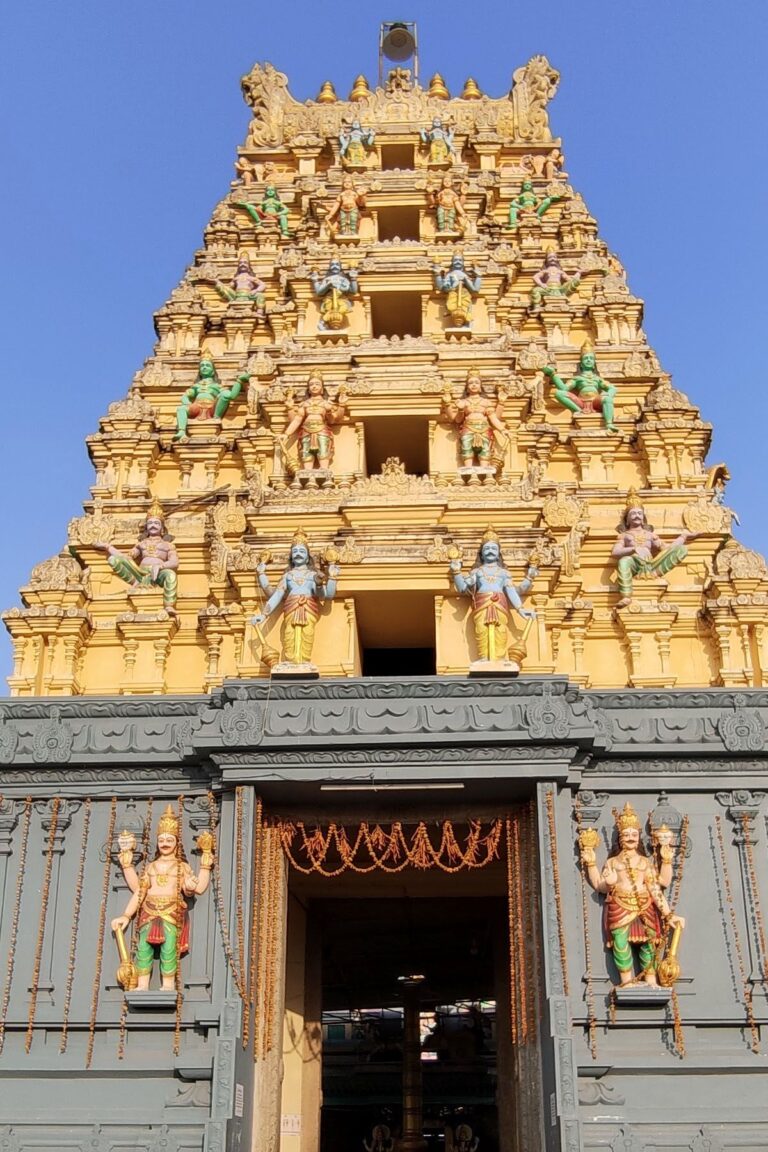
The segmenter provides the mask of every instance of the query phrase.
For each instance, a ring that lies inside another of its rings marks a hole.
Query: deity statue
[[[351,303],[347,298],[358,293],[357,270],[351,269],[345,273],[340,261],[333,259],[330,263],[326,274],[321,278],[315,271],[310,274],[315,296],[322,298],[321,311],[321,319],[318,326],[321,330],[336,330],[342,327],[351,308]]]
[[[256,566],[260,586],[268,598],[261,612],[253,616],[252,622],[258,629],[279,605],[283,604],[283,646],[287,664],[297,666],[310,664],[316,624],[320,614],[321,602],[332,600],[335,595],[340,567],[333,561],[327,566],[327,579],[316,567],[310,554],[306,535],[300,530],[294,535],[289,557],[289,565],[274,591],[266,577],[266,565],[262,562]]]
[[[266,285],[253,271],[247,252],[241,251],[238,257],[238,265],[234,276],[228,285],[218,280],[213,283],[218,294],[227,302],[238,301],[255,303],[257,316],[262,319],[266,316]]]
[[[235,162],[235,169],[237,176],[245,186],[253,183],[256,178],[256,172],[254,164],[250,161],[244,155],[240,155]]]
[[[430,127],[419,132],[422,144],[429,149],[429,163],[444,166],[451,163],[454,153],[453,145],[454,137],[453,130],[443,125],[441,117],[435,117]]]
[[[233,385],[227,388],[222,386],[210,354],[204,351],[199,364],[198,375],[195,381],[184,394],[176,413],[177,431],[173,440],[186,441],[188,434],[188,424],[190,419],[221,419],[227,412],[230,402],[239,396],[243,385],[251,379],[249,372],[240,374]]]
[[[563,270],[556,252],[551,251],[546,254],[543,267],[533,277],[534,284],[530,293],[530,309],[532,313],[540,311],[542,302],[545,297],[568,297],[576,291],[581,280],[581,275],[578,271],[573,277],[569,277]]]
[[[503,421],[501,406],[498,400],[492,401],[483,395],[481,378],[476,371],[470,371],[467,376],[463,397],[456,402],[447,388],[443,395],[443,411],[447,419],[459,426],[460,455],[463,467],[497,467],[503,458],[508,440],[506,427]]]
[[[364,1139],[362,1142],[366,1152],[393,1152],[394,1148],[394,1143],[389,1126],[382,1124],[376,1124],[372,1130],[370,1143]]]
[[[327,220],[333,231],[339,236],[357,236],[359,232],[360,213],[366,206],[365,190],[356,188],[354,181],[350,174],[342,177],[342,186],[340,192],[327,216]]]
[[[297,432],[301,467],[329,469],[333,456],[334,438],[330,426],[341,421],[345,414],[346,394],[341,390],[335,403],[327,397],[322,376],[318,372],[309,376],[305,398],[290,412],[290,421],[280,439],[284,447],[291,435]]]
[[[683,918],[672,913],[663,892],[671,883],[674,854],[669,831],[661,828],[656,838],[660,846],[661,866],[657,872],[654,861],[641,850],[640,822],[631,804],[627,802],[615,821],[618,837],[618,853],[609,857],[601,873],[597,867],[595,849],[598,842],[598,832],[592,827],[580,832],[580,853],[588,881],[594,890],[606,896],[603,919],[606,947],[611,949],[622,987],[640,983],[657,986],[657,957],[663,943],[667,926],[682,929],[685,923]],[[641,972],[635,976],[635,957]]]
[[[348,131],[342,129],[339,134],[340,156],[344,168],[360,168],[367,166],[368,152],[374,147],[375,133],[372,128],[363,128],[358,119],[354,119]]]
[[[436,290],[446,295],[446,307],[452,324],[456,327],[468,327],[470,322],[473,297],[479,293],[482,281],[479,274],[470,275],[465,269],[463,257],[457,253],[452,259],[449,269],[444,275],[437,265],[433,266],[434,283]]]
[[[127,557],[111,544],[102,542],[95,542],[93,547],[107,555],[109,567],[126,583],[136,586],[155,586],[162,589],[164,610],[170,615],[176,616],[178,556],[171,537],[167,535],[164,519],[157,504],[147,517],[143,533]]]
[[[564,164],[564,155],[560,149],[554,148],[548,154],[544,162],[544,173],[546,180],[550,183],[557,178]]]
[[[275,186],[271,184],[266,186],[262,200],[259,205],[242,201],[234,201],[234,206],[244,209],[257,227],[267,221],[275,222],[279,228],[282,237],[288,238],[289,234],[288,209],[282,202],[281,198]]]
[[[554,397],[558,402],[572,412],[601,412],[604,425],[609,431],[619,431],[614,424],[614,409],[615,385],[609,384],[600,377],[596,369],[596,358],[592,344],[588,340],[582,346],[577,373],[567,385],[551,366],[547,365],[541,371],[554,382]]]
[[[684,561],[687,555],[687,543],[699,534],[683,530],[670,545],[666,546],[647,522],[644,510],[635,490],[631,489],[628,496],[624,522],[624,530],[620,532],[612,551],[612,557],[617,560],[618,584],[621,597],[617,607],[626,607],[632,600],[633,581],[635,576],[662,576]]]
[[[505,567],[497,534],[489,527],[482,539],[475,566],[466,577],[461,572],[461,558],[450,560],[450,570],[456,592],[472,598],[473,621],[479,660],[485,662],[505,662],[509,641],[509,616],[511,607],[526,621],[535,619],[535,611],[523,608],[522,599],[531,588],[538,571],[533,565],[529,565],[525,579],[518,586],[514,585],[510,574]]]
[[[527,179],[522,182],[520,193],[511,201],[509,209],[508,229],[516,229],[520,216],[537,216],[540,220],[552,204],[565,198],[565,195],[547,195],[541,199],[536,193],[531,180]]]
[[[448,1127],[446,1130],[446,1152],[477,1152],[479,1144],[479,1137],[475,1136],[470,1125],[465,1123],[461,1123],[456,1126],[455,1132]]]
[[[468,225],[468,219],[464,206],[465,201],[464,190],[457,192],[454,188],[453,175],[447,174],[443,177],[438,189],[429,190],[429,197],[436,214],[438,234],[464,233]]]
[[[139,991],[148,990],[154,959],[159,958],[162,991],[175,991],[179,958],[189,950],[189,918],[185,897],[202,895],[208,888],[214,861],[212,833],[202,832],[196,841],[201,853],[200,869],[197,877],[186,860],[180,837],[179,820],[170,803],[158,823],[155,857],[139,877],[132,862],[137,840],[132,833],[122,832],[118,838],[119,858],[125,880],[132,894],[123,914],[110,921],[123,961],[119,974],[123,987],[137,986]],[[135,954],[135,964],[128,959],[122,935],[133,917],[137,918],[138,942]]]

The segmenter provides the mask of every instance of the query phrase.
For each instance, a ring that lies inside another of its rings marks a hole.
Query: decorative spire
[[[360,74],[355,80],[349,96],[350,101],[360,101],[367,98],[370,94],[370,88],[364,75]]]
[[[326,80],[322,85],[319,93],[315,101],[320,104],[329,104],[337,102],[337,95],[332,83]]]
[[[450,94],[440,73],[435,73],[431,79],[429,84],[428,95],[433,98],[446,100],[450,98]]]
[[[468,100],[474,100],[481,99],[483,94],[473,77],[469,77],[466,81],[461,95],[461,99]]]

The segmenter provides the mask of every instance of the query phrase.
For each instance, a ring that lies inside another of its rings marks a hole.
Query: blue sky
[[[628,268],[630,288],[646,302],[645,329],[666,370],[717,428],[710,461],[727,460],[733,475],[728,501],[741,514],[740,540],[768,552],[768,520],[764,514],[768,404],[764,359],[768,289],[766,223],[766,102],[764,77],[768,16],[761,0],[733,0],[727,5],[698,0],[549,0],[545,3],[411,1],[403,7],[339,0],[334,5],[161,0],[78,0],[74,4],[28,1],[5,8],[0,25],[0,144],[2,148],[2,309],[5,363],[4,448],[0,461],[8,543],[0,578],[0,607],[11,607],[32,566],[63,546],[68,518],[79,513],[93,475],[83,442],[111,401],[124,395],[153,344],[152,316],[184,273],[215,202],[228,190],[235,148],[245,137],[249,116],[238,82],[255,60],[269,60],[289,75],[291,91],[299,100],[315,95],[326,78],[345,96],[358,72],[376,81],[378,25],[383,18],[418,21],[423,78],[439,70],[454,93],[470,74],[493,96],[508,90],[512,71],[540,51],[561,71],[560,90],[549,112],[554,133],[562,135],[570,181],[583,195],[605,238]],[[0,670],[7,671],[9,647],[0,647]]]

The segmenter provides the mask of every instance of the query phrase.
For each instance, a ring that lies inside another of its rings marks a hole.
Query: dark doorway
[[[381,164],[382,170],[412,170],[414,166],[415,149],[413,144],[405,143],[381,144]]]
[[[373,648],[363,650],[362,672],[364,676],[377,677],[405,677],[431,675],[436,675],[436,660],[434,648]]]

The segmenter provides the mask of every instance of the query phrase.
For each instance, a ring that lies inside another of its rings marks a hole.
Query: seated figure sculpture
[[[684,561],[688,553],[686,544],[698,534],[683,530],[670,545],[666,546],[647,522],[644,509],[635,490],[631,489],[628,496],[623,527],[612,550],[612,557],[617,560],[618,584],[621,597],[617,607],[626,607],[632,600],[633,582],[635,577],[662,576]]]
[[[568,297],[576,291],[581,280],[581,275],[578,271],[573,277],[569,277],[563,270],[556,252],[550,250],[545,257],[544,265],[533,277],[533,286],[530,293],[530,313],[538,312],[541,308],[542,301],[547,297]]]
[[[236,273],[228,285],[218,280],[214,281],[214,286],[220,297],[228,302],[249,302],[255,305],[256,313],[261,320],[266,316],[266,285],[253,271],[247,252],[241,251],[238,257]]]
[[[599,840],[596,829],[585,829],[580,835],[580,854],[589,884],[596,891],[606,896],[603,919],[606,947],[611,949],[622,987],[643,982],[654,987],[658,984],[657,957],[664,938],[666,925],[684,927],[685,919],[672,913],[663,891],[671,882],[674,851],[670,843],[661,841],[661,867],[657,873],[654,861],[641,851],[640,822],[631,804],[627,802],[615,821],[618,837],[618,851],[608,859],[601,873],[597,866],[595,848]],[[635,958],[639,963],[640,973],[635,975]]]
[[[131,585],[148,587],[155,586],[162,589],[164,610],[171,616],[176,616],[178,555],[170,537],[166,533],[165,524],[158,504],[146,518],[144,532],[128,556],[123,554],[111,544],[97,541],[93,547],[107,555],[109,565],[120,578]]]
[[[184,394],[176,413],[177,429],[174,439],[180,441],[187,440],[189,419],[221,419],[227,412],[230,402],[239,396],[243,385],[251,379],[249,372],[238,375],[234,384],[227,388],[222,386],[210,354],[205,350],[199,363],[198,375],[195,381]]]
[[[566,197],[562,195],[548,195],[541,198],[535,192],[533,183],[529,178],[522,182],[520,193],[510,203],[508,218],[508,229],[516,229],[520,216],[535,216],[540,220],[552,204]]]
[[[554,398],[571,412],[601,412],[604,426],[610,431],[619,431],[614,424],[614,410],[615,386],[603,380],[597,372],[595,354],[591,342],[587,341],[582,346],[577,373],[568,384],[559,376],[554,368],[548,365],[542,369],[543,373],[554,382]]]
[[[245,210],[257,228],[266,222],[276,223],[282,237],[289,238],[288,209],[282,200],[275,186],[270,184],[266,186],[261,202],[257,205],[246,201],[233,201],[234,206]]]
[[[259,628],[279,605],[283,606],[283,645],[286,665],[301,666],[312,672],[318,671],[310,663],[316,627],[322,602],[331,600],[335,597],[340,567],[335,563],[329,563],[327,570],[327,580],[315,565],[310,554],[306,535],[300,530],[294,535],[289,556],[289,564],[274,591],[266,575],[266,567],[263,562],[258,564],[257,573],[260,586],[268,598],[262,612],[255,614],[251,621]]]
[[[526,621],[535,619],[535,611],[523,607],[522,597],[529,591],[537,574],[537,569],[529,564],[525,579],[516,587],[504,564],[498,536],[490,526],[482,538],[475,566],[466,577],[461,573],[461,559],[451,559],[450,570],[456,591],[472,599],[473,622],[479,661],[486,663],[506,662],[509,639],[509,617],[512,608]]]

